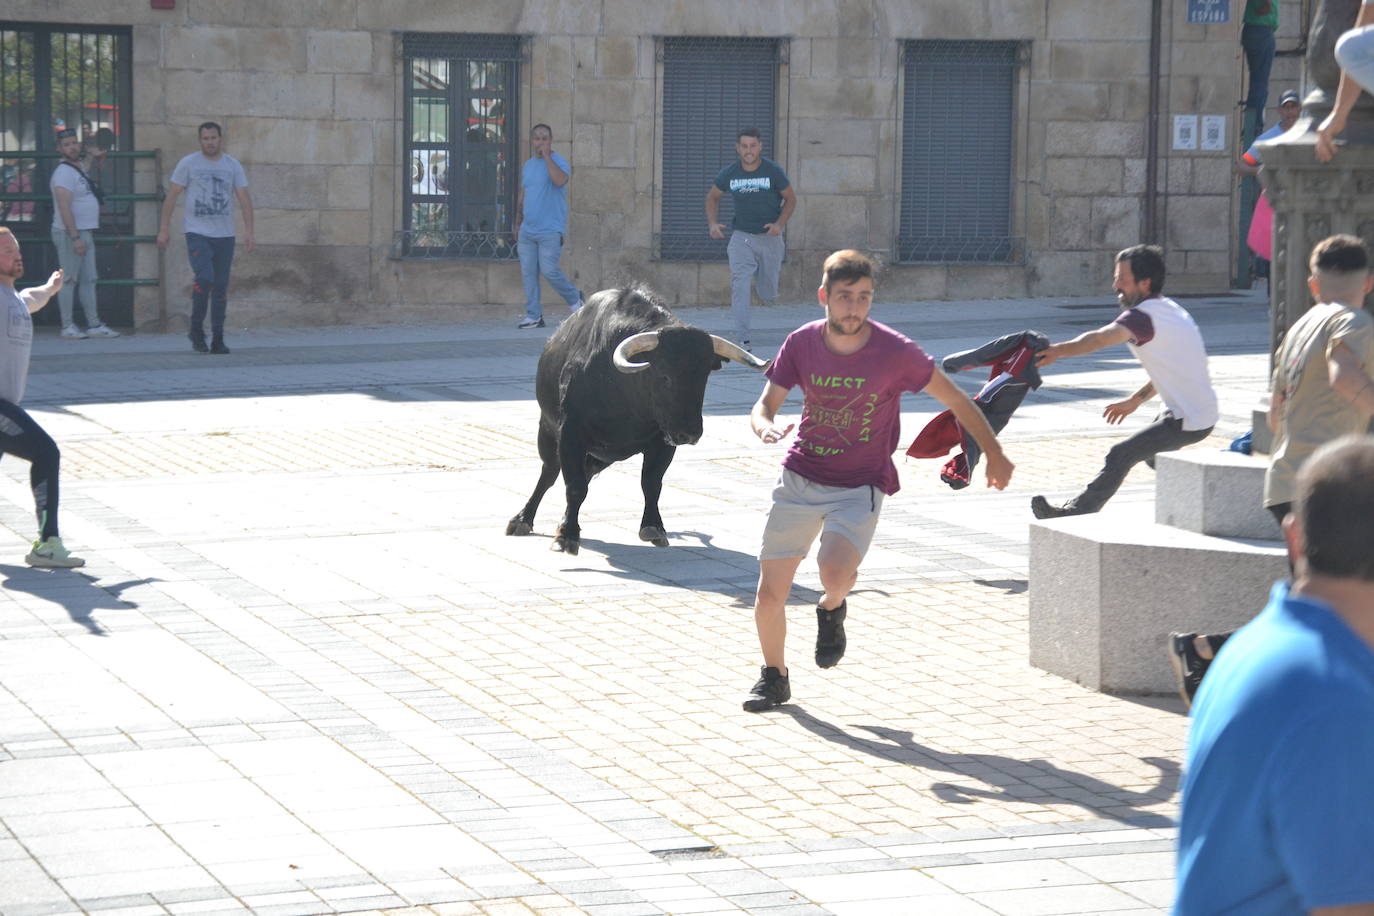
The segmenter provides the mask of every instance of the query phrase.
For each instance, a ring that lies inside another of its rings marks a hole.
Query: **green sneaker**
[[[83,566],[85,562],[82,558],[71,555],[57,535],[44,540],[36,540],[25,560],[29,566],[41,568],[74,568]]]

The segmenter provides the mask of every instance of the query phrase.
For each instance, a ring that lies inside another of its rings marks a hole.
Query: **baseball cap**
[[[1299,94],[1296,90],[1290,89],[1285,91],[1280,95],[1279,102],[1280,106],[1291,102],[1301,105],[1301,99]]]

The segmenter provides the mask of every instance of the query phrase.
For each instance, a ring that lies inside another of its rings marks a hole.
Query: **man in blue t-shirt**
[[[531,157],[523,166],[514,222],[526,304],[526,316],[516,327],[524,329],[545,327],[540,296],[541,274],[564,299],[573,312],[583,304],[583,297],[559,266],[567,220],[567,188],[572,171],[567,159],[551,150],[552,128],[542,122],[531,129]]]
[[[746,349],[750,349],[750,325],[751,283],[756,284],[760,298],[771,305],[777,298],[780,270],[785,250],[782,232],[796,205],[796,197],[786,173],[774,162],[762,156],[762,142],[757,128],[749,127],[738,131],[736,148],[739,159],[720,171],[706,197],[705,208],[710,238],[723,239],[725,226],[718,221],[719,200],[725,192],[730,193],[734,208],[733,229],[727,249],[731,274],[731,305],[738,340]]]
[[[1374,550],[1374,438],[1348,437],[1319,449],[1299,470],[1295,508],[1282,525],[1295,578],[1275,585],[1268,607],[1224,645],[1198,692],[1188,746],[1179,838],[1176,916],[1222,914],[1374,914],[1374,768]]]

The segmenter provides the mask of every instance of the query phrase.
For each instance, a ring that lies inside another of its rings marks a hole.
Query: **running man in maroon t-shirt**
[[[891,458],[900,438],[900,394],[926,390],[949,408],[986,454],[987,485],[1002,489],[1014,470],[981,411],[912,340],[868,317],[874,293],[874,262],[857,251],[843,249],[826,258],[818,297],[826,316],[789,334],[767,372],[768,381],[750,416],[753,431],[764,443],[779,443],[793,428],[776,417],[791,388],[800,385],[805,396],[799,430],[785,457],[762,539],[755,617],[764,660],[762,675],[743,703],[745,711],[763,711],[789,701],[791,694],[784,650],[786,628],[785,605],[797,569],[819,532],[818,566],[824,594],[817,608],[816,664],[824,669],[836,665],[845,652],[846,597],[856,582],[858,568],[870,544],[884,497],[899,490],[898,474]]]

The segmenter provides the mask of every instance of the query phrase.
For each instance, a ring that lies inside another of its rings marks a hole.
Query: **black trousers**
[[[58,535],[59,473],[60,453],[56,443],[27,412],[14,403],[0,398],[0,454],[12,454],[31,463],[30,478],[41,540]]]

